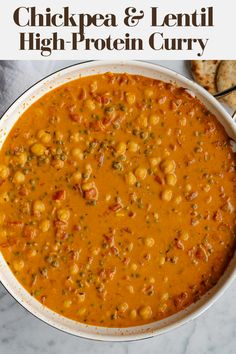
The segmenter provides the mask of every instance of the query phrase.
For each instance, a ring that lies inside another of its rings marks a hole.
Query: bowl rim
[[[0,251],[0,281],[9,294],[24,308],[37,318],[54,328],[75,336],[90,339],[104,341],[134,341],[148,338],[168,332],[198,317],[216,302],[222,295],[225,291],[232,283],[236,277],[236,269],[235,267],[229,271],[229,266],[216,285],[208,292],[201,298],[205,299],[202,304],[198,301],[199,306],[189,314],[183,315],[183,318],[166,325],[162,328],[149,330],[149,325],[123,328],[114,328],[112,329],[124,331],[127,329],[144,328],[142,332],[126,334],[121,333],[117,335],[109,334],[83,332],[79,330],[73,331],[65,325],[59,325],[54,321],[48,318],[43,314],[34,310],[31,305],[21,299],[17,292],[13,290],[7,280],[1,277],[2,270],[1,263],[4,259]],[[217,100],[208,92],[198,84],[173,70],[167,68],[158,64],[149,63],[141,61],[125,61],[120,60],[92,61],[85,61],[70,65],[54,72],[48,75],[35,83],[22,93],[9,107],[2,115],[0,123],[0,128],[3,121],[20,105],[26,100],[31,93],[46,84],[48,80],[52,81],[60,74],[69,73],[78,68],[77,70],[93,68],[97,69],[101,66],[108,66],[115,65],[125,69],[118,72],[130,72],[125,70],[126,66],[132,67],[136,69],[141,68],[154,71],[172,77],[174,82],[179,80],[180,81],[193,89],[194,94],[203,96],[207,103],[208,101],[223,118],[224,124],[226,121],[234,133],[233,139],[236,135],[236,126],[231,116]],[[39,97],[41,97],[48,92],[64,84],[61,83],[48,90]],[[85,325],[86,328],[95,327],[99,329],[104,328],[109,330],[112,328],[91,326]],[[25,289],[18,281],[12,273],[15,280],[21,288]],[[33,296],[33,301],[39,302]],[[213,292],[213,296],[208,294]],[[204,298],[208,295],[208,299]],[[54,311],[47,309],[53,313]],[[153,323],[161,323],[157,321]],[[72,320],[68,320],[74,322],[78,323]],[[29,294],[28,291],[24,290]],[[190,305],[187,309],[192,306]],[[35,101],[39,99],[38,97]],[[229,274],[227,275],[227,270]]]

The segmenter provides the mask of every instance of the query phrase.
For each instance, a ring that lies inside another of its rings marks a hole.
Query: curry
[[[232,257],[235,249],[235,183],[236,179],[235,160],[227,134],[214,116],[199,101],[184,89],[171,84],[136,75],[107,73],[101,75],[86,77],[65,84],[48,93],[27,109],[11,130],[0,152],[0,250],[15,276],[33,297],[52,310],[71,319],[88,324],[109,327],[121,327],[134,326],[152,322],[174,314],[195,302],[217,283]]]

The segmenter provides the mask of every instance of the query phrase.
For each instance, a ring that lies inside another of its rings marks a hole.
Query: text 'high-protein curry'
[[[194,97],[185,90],[174,85],[140,76],[108,73],[101,75],[86,77],[68,83],[48,93],[31,106],[19,119],[9,134],[0,152],[0,249],[9,266],[21,284],[40,302],[54,311],[77,321],[95,325],[111,327],[125,327],[149,323],[174,314],[197,300],[217,283],[233,255],[235,247],[235,230],[236,182],[235,159],[228,137],[216,118]]]

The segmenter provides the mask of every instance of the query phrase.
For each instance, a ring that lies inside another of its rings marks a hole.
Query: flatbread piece
[[[224,91],[225,90],[231,87],[236,85],[236,60],[228,60],[224,61],[221,61],[221,62],[218,69],[217,74],[216,80],[218,92]],[[225,97],[224,96],[224,101],[232,108],[236,111],[236,92],[234,92],[229,95]]]
[[[207,90],[211,93],[213,94],[217,93],[216,79],[216,75],[218,67],[220,63],[220,60],[192,60],[191,63],[191,71],[194,78],[196,82],[197,82]]]

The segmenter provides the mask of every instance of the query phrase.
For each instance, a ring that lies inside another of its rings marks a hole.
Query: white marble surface
[[[137,352],[141,354],[211,354],[231,354],[236,353],[236,283],[234,283],[216,304],[198,319],[187,324],[176,330],[164,335],[143,341],[127,343],[104,343],[80,339],[61,332],[48,326],[30,314],[13,299],[0,284],[0,354],[69,354],[73,353],[84,354],[133,354]],[[0,114],[26,89],[32,84],[44,76],[64,66],[70,65],[75,62],[50,61],[46,62],[4,62],[0,62]],[[189,76],[185,61],[180,61],[155,62],[168,67]]]

